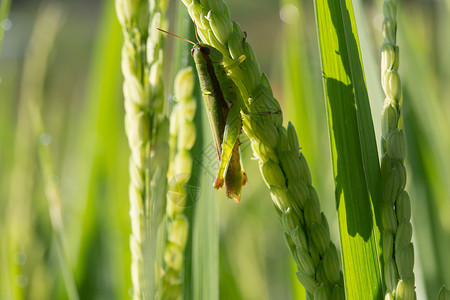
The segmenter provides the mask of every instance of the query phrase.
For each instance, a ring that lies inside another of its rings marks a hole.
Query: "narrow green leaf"
[[[358,39],[351,1],[315,0],[319,40],[326,97],[336,190],[336,197],[339,219],[341,246],[346,294],[348,299],[383,299],[380,267],[378,262],[377,243],[380,234],[374,226],[371,210],[371,199],[374,204],[376,213],[380,202],[380,175],[377,151],[361,58],[359,51]]]
[[[217,199],[215,191],[212,187],[212,183],[211,170],[202,168],[211,167],[207,159],[203,158],[204,160],[198,168],[204,171],[201,177],[201,193],[195,204],[195,211],[193,223],[193,251],[192,263],[193,277],[193,299],[206,300],[214,300],[219,299],[219,247],[219,230],[218,221],[219,217]],[[213,142],[209,129],[205,128],[203,131],[203,142],[204,148],[200,151],[204,152],[205,147],[211,146]],[[201,115],[203,124],[208,124],[207,115],[202,111]],[[198,156],[206,154],[199,152]]]
[[[87,74],[85,102],[76,101],[71,108],[72,111],[82,111],[81,116],[75,116],[70,119],[67,132],[69,137],[64,158],[62,178],[70,178],[77,183],[77,192],[69,194],[65,200],[69,203],[66,208],[68,234],[72,247],[72,255],[77,258],[76,274],[81,299],[91,296],[95,292],[96,297],[117,298],[128,298],[131,285],[129,244],[128,239],[130,231],[128,192],[128,146],[125,138],[123,120],[122,77],[120,68],[122,39],[121,29],[117,20],[113,1],[103,3],[101,14]],[[113,237],[109,232],[122,233]]]
[[[191,300],[195,299],[193,293],[195,279],[193,276],[193,257],[194,253],[193,248],[193,242],[195,205],[188,205],[185,209],[184,213],[188,220],[189,226],[188,236],[184,254],[183,285],[183,300]],[[202,105],[201,92],[196,79],[194,90],[194,96],[197,103],[196,113],[194,119],[197,137],[194,145],[191,150],[191,154],[194,158],[196,165],[202,158],[200,154],[203,147],[202,109]],[[174,75],[176,71],[186,67],[191,66],[195,73],[195,67],[192,59],[190,53],[191,44],[179,39],[172,39],[174,46],[173,65],[171,71]],[[194,27],[188,14],[183,4],[179,1],[177,4],[177,21],[175,33],[183,37],[190,39],[195,39]],[[203,172],[202,168],[193,168],[188,184],[187,203],[195,204],[199,196],[200,177]]]

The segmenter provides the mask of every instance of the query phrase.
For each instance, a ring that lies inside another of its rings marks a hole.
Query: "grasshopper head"
[[[223,59],[223,56],[221,52],[213,47],[206,44],[200,43],[202,44],[195,44],[192,49],[191,51],[191,55],[193,56],[195,62],[198,63],[210,61],[212,63],[221,63]]]

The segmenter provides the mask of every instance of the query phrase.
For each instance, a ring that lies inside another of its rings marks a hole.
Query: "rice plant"
[[[184,264],[184,255],[183,255],[187,240],[189,223],[183,212],[187,204],[188,192],[186,185],[192,173],[193,162],[190,151],[194,145],[196,136],[195,126],[193,121],[196,109],[196,102],[192,96],[194,85],[194,77],[192,68],[188,68],[180,70],[175,79],[174,91],[176,104],[173,108],[171,115],[170,144],[171,149],[168,176],[169,185],[168,189],[166,213],[167,215],[167,241],[164,253],[164,259],[166,266],[163,276],[163,290],[165,293],[162,298],[169,299],[180,299],[183,288],[183,282],[181,274]]]
[[[410,221],[411,215],[411,203],[409,195],[404,189],[406,182],[406,171],[403,164],[405,157],[405,146],[404,135],[402,126],[403,120],[401,112],[402,98],[400,78],[398,74],[399,56],[399,49],[396,45],[396,30],[397,26],[396,17],[397,3],[392,1],[386,1],[383,6],[385,18],[383,22],[383,33],[385,40],[382,47],[381,76],[383,89],[386,95],[382,115],[382,130],[383,134],[382,141],[382,156],[381,169],[382,175],[383,209],[382,215],[383,223],[383,237],[384,275],[388,294],[386,298],[393,298],[397,295],[403,299],[415,299],[413,265],[414,267],[414,248],[411,242],[412,228]]]
[[[125,39],[122,55],[122,70],[125,78],[124,85],[125,107],[126,111],[125,124],[131,152],[129,167],[130,171],[130,183],[129,192],[132,233],[130,240],[130,247],[132,254],[132,276],[135,299],[147,298],[159,291],[158,269],[161,265],[157,250],[164,238],[158,238],[164,213],[165,203],[165,195],[167,183],[165,178],[168,166],[167,147],[168,120],[163,113],[164,104],[162,74],[162,68],[164,60],[163,43],[163,38],[154,28],[163,26],[164,22],[165,1],[116,1],[116,9],[119,20],[122,26]]]
[[[449,299],[449,295],[450,175],[448,130],[450,62],[447,52],[450,41],[450,7],[448,1],[409,2],[344,0],[316,1],[156,0],[57,3],[48,0],[39,8],[35,1],[2,1],[0,5],[0,165],[0,299],[8,299],[274,299]],[[159,28],[192,41],[195,45],[160,32]]]

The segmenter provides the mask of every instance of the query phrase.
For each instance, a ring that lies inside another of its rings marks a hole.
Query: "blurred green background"
[[[120,70],[122,34],[115,15],[113,1],[15,1],[11,4],[8,19],[0,21],[5,34],[0,59],[0,299],[66,299],[128,299],[131,292],[129,239],[128,164],[129,152],[123,124],[122,74]],[[414,243],[416,255],[415,271],[418,299],[435,299],[441,284],[450,284],[450,136],[450,126],[450,55],[450,1],[410,1],[400,4],[398,19],[398,42],[400,49],[400,71],[404,87],[404,123],[408,147],[407,156],[408,186],[413,208]],[[283,108],[285,124],[289,119],[294,123],[303,152],[310,166],[314,184],[329,222],[333,242],[339,244],[325,105],[312,1],[233,1],[227,1],[232,16],[248,34],[248,39]],[[284,242],[283,233],[267,190],[261,178],[248,140],[243,136],[244,162],[250,180],[242,193],[242,201],[238,206],[225,197],[224,191],[215,192],[219,206],[220,258],[219,289],[220,299],[302,299],[302,289],[295,277],[295,270]],[[379,141],[381,105],[384,99],[379,81],[379,49],[381,45],[382,2],[378,1],[354,1],[355,10],[375,128]],[[169,102],[173,84],[170,64],[179,58],[171,57],[173,40],[168,39],[166,88]],[[171,1],[168,12],[169,23],[175,19],[176,1]],[[212,188],[207,184],[197,187],[200,200]],[[215,162],[204,160],[208,166],[216,166]],[[171,23],[170,30],[177,28]]]

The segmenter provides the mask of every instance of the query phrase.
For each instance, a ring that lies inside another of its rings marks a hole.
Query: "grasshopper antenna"
[[[195,35],[198,42],[200,43],[200,41],[198,37],[197,28],[196,24],[194,22],[194,25]]]
[[[174,34],[159,28],[155,28],[158,29],[160,31],[175,37],[181,39],[190,43],[194,45],[195,45],[195,43],[189,40]]]

